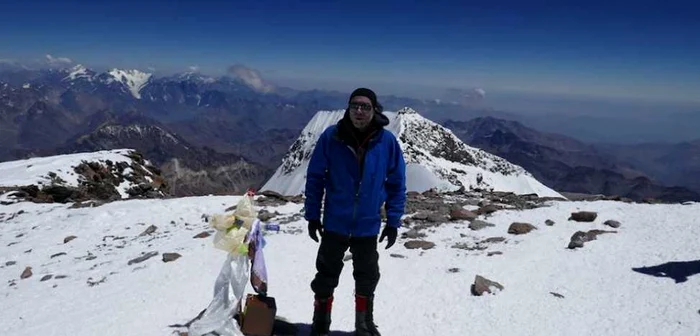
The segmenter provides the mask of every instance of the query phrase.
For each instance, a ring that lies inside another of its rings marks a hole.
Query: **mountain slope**
[[[580,193],[615,195],[629,198],[638,201],[648,198],[653,198],[665,201],[694,200],[700,199],[697,193],[682,187],[667,187],[653,181],[633,165],[624,160],[597,148],[562,135],[543,133],[526,127],[518,122],[489,117],[471,119],[469,122],[447,121],[443,125],[454,131],[457,136],[470,145],[502,157],[525,168],[546,185],[561,191]]]
[[[391,122],[386,129],[395,134],[401,145],[407,165],[407,191],[423,191],[433,188],[440,190],[456,190],[462,187],[466,189],[479,188],[500,191],[509,191],[521,194],[535,193],[541,196],[562,197],[559,193],[543,185],[521,167],[514,165],[499,157],[466,145],[447,129],[423,117],[409,107],[395,112],[384,112]],[[303,192],[306,168],[316,142],[321,133],[329,126],[334,124],[343,117],[344,111],[319,111],[307,125],[292,146],[274,175],[263,185],[263,190],[271,190],[287,195],[295,195]]]

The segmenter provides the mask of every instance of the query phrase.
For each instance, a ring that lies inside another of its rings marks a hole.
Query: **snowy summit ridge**
[[[467,190],[476,188],[525,194],[536,194],[541,197],[562,197],[559,193],[542,184],[523,168],[497,156],[465,144],[448,129],[422,116],[413,109],[406,107],[395,112],[384,112],[390,122],[386,129],[394,134],[400,143],[407,166],[407,191],[421,192],[434,188],[440,191],[452,191],[463,187]],[[285,195],[295,195],[303,193],[306,169],[316,143],[321,133],[328,127],[338,122],[344,116],[344,110],[318,111],[306,126],[283,159],[282,163],[262,189],[275,191]]]

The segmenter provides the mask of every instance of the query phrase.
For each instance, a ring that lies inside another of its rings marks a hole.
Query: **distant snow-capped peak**
[[[93,77],[95,74],[93,71],[87,68],[83,64],[79,64],[67,70],[68,75],[63,78],[63,81],[73,81],[79,79],[84,79],[92,82]]]
[[[121,70],[116,68],[109,71],[108,73],[115,80],[124,84],[135,98],[140,99],[141,97],[140,92],[148,83],[152,76],[152,73],[147,73],[137,70]]]
[[[460,188],[471,189],[477,188],[526,194],[537,194],[541,196],[561,197],[560,194],[539,182],[526,170],[499,157],[465,144],[448,129],[422,116],[416,111],[410,108],[404,108],[396,112],[384,112],[390,121],[386,129],[394,134],[400,143],[407,166],[407,190],[420,192],[434,188],[443,191],[456,190]],[[328,127],[338,122],[343,117],[344,109],[334,111],[319,111],[310,121],[290,148],[279,168],[263,187],[263,190],[271,190],[287,195],[296,195],[304,192],[305,175],[312,152],[322,132]]]

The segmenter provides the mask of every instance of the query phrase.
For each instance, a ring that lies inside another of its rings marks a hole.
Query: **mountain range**
[[[698,169],[697,160],[700,146],[686,145],[668,146],[678,151],[666,151],[659,149],[656,156],[648,156],[647,146],[613,145],[597,145],[587,144],[564,135],[540,132],[524,126],[519,122],[490,117],[483,117],[464,122],[448,120],[442,124],[453,131],[461,140],[470,145],[500,156],[527,169],[539,180],[556,190],[576,193],[614,195],[639,200],[646,198],[654,198],[669,201],[700,200],[699,189],[692,190],[698,183],[673,183],[678,181],[668,177],[683,176],[680,171],[670,172],[663,168],[669,168],[671,164],[660,164],[669,160],[657,159],[662,155],[676,155],[677,162],[684,162],[678,169]],[[691,176],[688,180],[700,180]]]
[[[0,161],[100,149],[133,148],[140,150],[162,168],[164,177],[172,180],[174,195],[240,192],[250,187],[260,187],[272,176],[306,125],[318,111],[333,110],[346,105],[347,93],[319,90],[302,91],[276,86],[233,74],[214,78],[193,71],[160,77],[142,71],[113,69],[100,72],[78,65],[70,68],[31,69],[15,67],[0,69]],[[592,145],[561,135],[552,134],[511,121],[518,119],[517,115],[482,107],[468,107],[462,103],[389,96],[380,96],[386,109],[397,111],[409,105],[426,118],[441,124],[452,131],[468,145],[502,157],[524,168],[545,185],[559,191],[611,194],[634,198],[695,199],[700,191],[700,179],[690,175],[700,171],[700,141],[669,145]]]

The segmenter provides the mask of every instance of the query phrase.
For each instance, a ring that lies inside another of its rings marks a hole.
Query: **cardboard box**
[[[273,297],[251,294],[247,295],[242,321],[243,320],[241,331],[247,336],[270,336],[272,335],[276,314],[276,305],[275,300]]]

